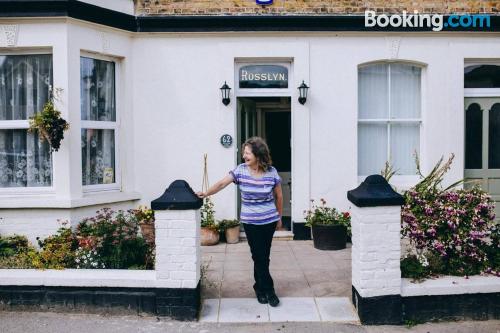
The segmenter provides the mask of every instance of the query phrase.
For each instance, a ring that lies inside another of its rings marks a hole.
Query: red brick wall
[[[239,15],[268,14],[287,15],[294,14],[298,15],[303,14],[325,15],[340,14],[363,14],[365,10],[374,10],[380,13],[400,13],[404,10],[410,11],[417,10],[421,13],[483,13],[498,14],[500,10],[500,1],[478,0],[351,0],[275,0],[273,5],[263,7],[255,4],[255,0],[135,0],[136,15]]]

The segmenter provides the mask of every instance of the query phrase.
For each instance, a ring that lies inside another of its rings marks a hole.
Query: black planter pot
[[[312,228],[313,241],[315,249],[326,250],[340,250],[346,248],[347,232],[347,228],[342,225],[313,225]]]

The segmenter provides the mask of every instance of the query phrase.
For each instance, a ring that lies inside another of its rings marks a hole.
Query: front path
[[[256,301],[253,289],[253,264],[248,244],[244,241],[237,244],[220,243],[219,245],[202,247],[203,267],[202,299],[203,304],[200,321],[211,322],[260,322],[311,321],[359,322],[351,303],[351,271],[350,244],[346,250],[332,251],[321,251],[314,248],[311,241],[296,241],[274,240],[271,250],[271,270],[277,295],[281,298],[281,305],[275,308],[260,304]]]

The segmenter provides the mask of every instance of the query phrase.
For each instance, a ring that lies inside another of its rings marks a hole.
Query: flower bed
[[[74,230],[64,226],[68,223],[63,221],[63,225],[55,235],[50,236],[43,240],[38,240],[39,250],[29,244],[25,237],[21,236],[7,237],[0,237],[0,268],[23,268],[56,269],[72,268],[83,269],[154,269],[154,242],[146,240],[139,232],[140,221],[138,210],[120,211],[115,212],[107,207],[98,211],[95,217],[87,218],[80,222]]]
[[[416,253],[407,255],[401,262],[402,276],[406,278],[422,279],[434,275],[452,275],[465,276],[490,273],[500,275],[500,247],[499,243],[500,235],[498,226],[495,222],[494,205],[489,195],[477,187],[455,190],[452,185],[444,190],[439,186],[453,159],[453,155],[447,162],[441,165],[442,159],[422,181],[404,194],[406,202],[402,209],[402,235],[408,238]]]

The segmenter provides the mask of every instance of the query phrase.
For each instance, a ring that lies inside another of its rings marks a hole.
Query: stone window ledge
[[[53,195],[25,196],[12,196],[0,199],[0,208],[3,209],[30,208],[74,208],[119,202],[137,200],[141,198],[141,195],[137,192],[128,192],[108,191],[110,192],[90,193],[85,193],[82,198],[66,199],[57,198]]]
[[[401,295],[404,297],[417,296],[442,295],[468,294],[483,293],[496,293],[500,292],[500,278],[495,276],[472,276],[468,278],[452,276],[446,276],[439,278],[426,280],[420,283],[414,282],[410,279],[403,278],[402,281]]]

